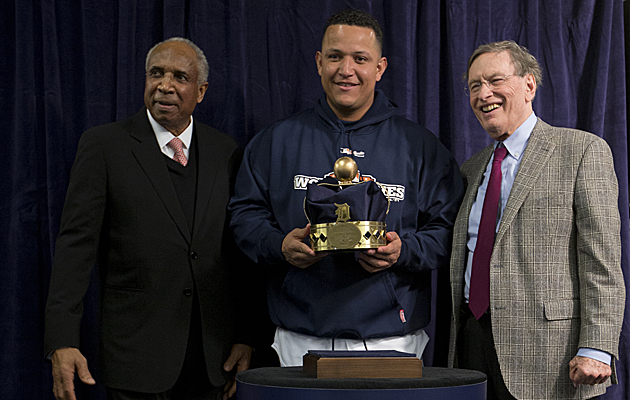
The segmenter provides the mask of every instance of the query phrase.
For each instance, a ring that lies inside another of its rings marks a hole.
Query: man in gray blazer
[[[509,40],[480,46],[470,58],[465,76],[472,109],[483,127],[495,141],[461,166],[467,190],[455,224],[451,263],[452,309],[449,366],[480,370],[488,375],[488,399],[584,399],[603,394],[609,385],[616,382],[615,368],[625,300],[625,292],[620,264],[620,220],[618,206],[618,185],[610,149],[604,140],[592,134],[572,129],[552,127],[536,117],[531,105],[542,76],[537,61],[525,48]]]

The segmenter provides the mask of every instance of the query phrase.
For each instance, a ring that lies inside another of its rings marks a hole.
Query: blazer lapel
[[[146,115],[146,110],[144,109],[134,117],[132,131],[130,135],[138,141],[137,145],[132,150],[132,152],[149,179],[158,195],[164,204],[168,212],[176,224],[180,232],[189,244],[191,240],[190,233],[186,219],[180,204],[160,148],[159,147],[155,135]]]
[[[539,119],[531,135],[526,148],[510,194],[507,202],[495,240],[495,245],[499,242],[511,224],[528,194],[535,185],[539,177],[543,167],[547,164],[549,157],[553,154],[556,144],[552,141],[548,139],[552,134],[551,127]]]
[[[464,174],[466,177],[466,192],[459,210],[458,216],[455,222],[453,232],[454,236],[453,240],[452,257],[452,277],[459,285],[463,279],[463,273],[460,272],[466,267],[465,259],[466,261],[469,216],[477,195],[478,190],[483,178],[483,174],[493,152],[493,144],[482,150],[474,163],[466,166]]]
[[[211,136],[205,129],[199,129],[195,126],[195,132],[194,137],[197,142],[198,155],[197,196],[193,236],[203,224],[202,223],[205,216],[209,209],[209,205],[218,169],[218,158],[214,154]],[[223,229],[223,227],[214,227],[218,229]]]
[[[467,189],[466,195],[461,206],[467,211],[465,215],[469,216],[473,205],[477,196],[478,189],[482,182],[484,173],[492,155],[494,150],[494,144],[492,144],[483,149],[480,155],[478,164],[470,167],[475,171],[468,180],[468,184],[471,184],[471,188]],[[468,221],[466,217],[466,230],[468,225]]]

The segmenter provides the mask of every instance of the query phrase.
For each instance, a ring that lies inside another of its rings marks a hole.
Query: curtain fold
[[[417,1],[335,0],[156,0],[106,1],[74,0],[7,0],[0,2],[0,69],[0,109],[4,118],[0,187],[0,366],[0,398],[23,399],[52,399],[50,366],[42,361],[43,309],[47,295],[52,257],[69,175],[80,134],[87,128],[131,116],[143,106],[145,53],[157,42],[172,36],[186,36],[204,49],[210,65],[208,91],[194,117],[227,133],[244,145],[255,133],[279,119],[314,105],[323,92],[315,63],[315,52],[319,50],[326,17],[344,8],[360,8],[373,14],[381,23],[385,36],[383,54],[390,61],[379,87],[399,106],[401,114],[428,127],[450,149],[460,164],[492,141],[473,115],[462,87],[468,57],[479,44],[511,38],[528,48],[542,64],[543,82],[533,103],[536,114],[552,125],[581,128],[604,138],[612,147],[620,188],[620,210],[622,218],[623,268],[629,288],[630,255],[628,203],[627,72],[628,44],[624,42],[624,2],[620,0],[489,0],[481,3],[464,0]],[[93,283],[85,303],[83,348],[92,369],[97,371],[98,286]],[[424,357],[428,364],[444,365],[444,344],[441,340],[448,310],[439,295],[433,299],[435,318],[428,330],[433,338]],[[619,384],[610,388],[603,399],[630,399],[630,333],[625,322],[620,345]],[[104,399],[102,388],[81,388],[81,399]],[[442,294],[445,283],[435,274],[435,288]]]

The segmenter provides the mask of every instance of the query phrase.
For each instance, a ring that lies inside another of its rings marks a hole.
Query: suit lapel
[[[211,136],[208,131],[195,125],[195,133],[194,137],[197,141],[198,157],[197,192],[197,197],[194,227],[194,234],[198,231],[203,224],[203,220],[209,209],[209,205],[218,169],[217,163],[219,158],[215,156]],[[223,229],[223,227],[214,227],[218,229]]]
[[[551,127],[539,119],[531,135],[526,148],[504,211],[495,241],[495,245],[499,242],[516,216],[522,204],[536,183],[544,166],[548,163],[549,157],[553,154],[556,144],[548,139],[552,136],[552,131]]]
[[[482,182],[484,172],[493,152],[493,145],[490,145],[481,151],[475,161],[469,161],[472,163],[465,166],[464,176],[466,176],[466,192],[464,197],[456,220],[454,226],[454,234],[452,254],[452,277],[460,286],[464,277],[462,272],[466,265],[466,261],[468,230],[469,218],[472,206],[475,201],[479,187]]]
[[[190,244],[191,238],[187,222],[175,190],[161,151],[156,140],[155,135],[146,115],[146,110],[144,109],[134,117],[133,122],[132,131],[130,135],[138,141],[137,145],[132,150],[133,154],[151,182],[155,190],[186,241]]]
[[[491,144],[481,151],[477,165],[471,165],[471,170],[474,171],[467,183],[472,186],[467,191],[464,199],[462,205],[466,211],[465,215],[469,216],[473,205],[477,196],[478,189],[482,182],[484,173],[492,155],[494,150],[494,144]],[[466,218],[466,231],[468,224],[468,218]]]

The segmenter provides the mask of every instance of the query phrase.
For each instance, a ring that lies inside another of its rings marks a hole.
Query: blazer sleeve
[[[588,347],[606,351],[618,359],[618,343],[623,317],[625,301],[625,291],[621,266],[620,219],[618,205],[618,184],[614,169],[612,155],[609,147],[603,140],[598,139],[591,142],[586,148],[578,167],[574,197],[574,209],[577,234],[577,259],[579,282],[581,322],[579,347]]]
[[[71,172],[69,185],[62,214],[60,230],[56,244],[48,298],[45,311],[45,355],[61,347],[80,347],[80,324],[83,312],[83,298],[89,286],[91,271],[97,260],[100,236],[106,205],[106,170],[104,158],[94,131],[86,131],[80,139],[76,157]]]

